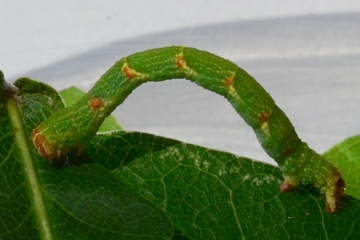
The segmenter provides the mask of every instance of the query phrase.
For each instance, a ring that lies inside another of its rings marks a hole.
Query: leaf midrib
[[[40,230],[41,239],[53,239],[50,225],[45,205],[44,200],[39,181],[35,167],[33,163],[33,159],[30,151],[28,138],[25,132],[22,120],[17,101],[14,96],[7,99],[6,105],[13,131],[15,140],[15,144],[19,147],[19,156],[21,157],[20,161],[22,162],[24,169],[26,187],[29,191],[31,201],[31,205],[33,206],[34,217]]]

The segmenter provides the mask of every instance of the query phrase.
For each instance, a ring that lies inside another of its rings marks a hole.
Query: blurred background
[[[344,138],[360,133],[358,106],[360,102],[360,2],[356,0],[349,1],[323,0],[274,0],[270,1],[236,0],[220,1],[208,0],[196,1],[190,0],[174,1],[116,0],[100,1],[90,0],[18,1],[0,1],[0,67],[8,82],[14,82],[18,77],[25,76],[45,82],[60,90],[74,85],[87,91],[107,69],[123,56],[150,48],[174,45],[190,46],[209,51],[234,62],[254,76],[267,90],[292,121],[300,137],[316,150],[322,153]],[[115,111],[115,115],[125,129],[153,133],[263,161],[274,163],[262,150],[253,132],[235,112],[224,98],[201,88],[185,79],[154,84],[148,83],[141,86]]]

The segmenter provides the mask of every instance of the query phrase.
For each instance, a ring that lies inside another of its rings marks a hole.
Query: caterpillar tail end
[[[64,147],[60,148],[50,142],[46,136],[44,136],[38,128],[35,128],[31,133],[31,138],[34,145],[40,155],[44,158],[50,161],[58,159],[67,154],[72,148],[70,147]],[[77,154],[75,155],[79,155],[83,152],[84,148],[82,147],[78,147]]]
[[[326,202],[326,211],[329,213],[334,213],[338,210],[341,197],[343,195],[345,188],[345,182],[341,175],[340,171],[337,169],[331,180],[330,179],[328,187],[329,186],[325,192]]]
[[[326,212],[331,213],[336,213],[339,207],[340,201],[345,189],[345,182],[339,170],[337,168],[332,176],[332,177],[327,183],[325,190],[321,190],[321,192],[325,195],[326,201]],[[295,176],[290,176],[286,174],[283,174],[284,180],[284,181],[280,186],[281,193],[282,192],[290,192],[293,187],[297,186],[300,182],[300,178]]]

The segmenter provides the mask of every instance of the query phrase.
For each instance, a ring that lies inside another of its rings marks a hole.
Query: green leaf
[[[64,107],[60,97],[50,86],[28,79],[19,79],[14,85],[19,89],[17,95],[6,94],[6,98],[0,105],[0,239],[148,239],[169,239],[173,234],[173,226],[168,217],[154,205],[127,187],[117,179],[107,169],[96,163],[85,154],[73,160],[69,155],[69,160],[65,158],[61,165],[54,166],[40,157],[30,141],[30,133],[33,128],[55,111]]]
[[[82,97],[85,95],[85,92],[78,88],[73,86],[73,87],[68,88],[60,91],[59,93],[64,100],[66,106],[70,106],[72,105]],[[99,132],[104,132],[123,129],[122,127],[113,115],[109,115],[104,121],[100,128],[99,127]]]
[[[360,134],[349,138],[336,145],[325,153],[322,155],[326,158],[339,168],[345,180],[346,184],[346,193],[355,197],[360,198],[360,174],[359,176],[360,168]]]
[[[360,230],[352,224],[358,225],[360,217],[360,200],[347,196],[343,197],[339,212],[335,214],[329,214],[324,211],[324,198],[312,187],[299,187],[287,194],[280,192],[279,185],[282,181],[282,176],[280,170],[274,166],[235,156],[231,154],[184,143],[174,140],[143,133],[118,131],[108,135],[98,135],[87,149],[88,154],[96,161],[111,172],[125,184],[160,207],[171,219],[178,233],[191,239],[341,239],[345,238],[356,239],[360,238]]]

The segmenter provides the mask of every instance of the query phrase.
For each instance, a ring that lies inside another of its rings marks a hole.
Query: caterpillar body
[[[281,191],[286,192],[300,183],[313,185],[326,196],[326,210],[331,213],[336,212],[338,208],[340,198],[344,190],[345,183],[338,169],[300,140],[288,118],[269,95],[253,77],[233,63],[227,60],[205,51],[179,46],[173,46],[139,52],[123,58],[107,71],[87,94],[75,104],[54,114],[32,131],[31,138],[39,153],[45,158],[51,160],[59,158],[74,148],[80,154],[96,133],[104,119],[137,87],[143,83],[150,81],[162,81],[170,79],[187,79],[209,90],[224,96],[232,105],[237,112],[254,131],[260,143],[269,156],[277,162],[283,174],[284,180],[280,187]]]

